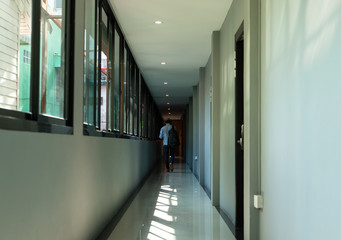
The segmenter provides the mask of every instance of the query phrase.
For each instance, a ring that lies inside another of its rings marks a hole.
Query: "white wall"
[[[0,239],[54,240],[79,240],[94,239],[125,202],[129,196],[156,163],[159,146],[155,142],[122,139],[106,138],[83,136],[82,131],[83,81],[83,61],[75,61],[74,135],[66,135],[26,132],[0,130]],[[83,1],[76,1],[76,43],[75,59],[82,59],[83,47],[84,5]]]
[[[341,154],[340,142],[341,128],[340,94],[341,84],[340,78],[341,74],[340,62],[341,50],[341,0],[315,1],[305,1],[301,0],[289,1],[280,1],[262,0],[262,106],[262,150],[262,191],[264,195],[264,210],[261,215],[261,239],[267,240],[306,239],[312,240],[327,239],[341,239],[340,222],[341,210],[340,206],[341,198],[340,184]]]
[[[204,155],[205,159],[204,168],[205,173],[204,184],[205,188],[210,192],[211,192],[211,141],[211,102],[212,104],[211,95],[211,78],[212,80],[211,71],[212,73],[211,66],[211,58],[209,58],[209,60],[206,66],[205,71],[204,92],[204,96],[205,100],[204,104],[205,108],[204,113],[204,124],[203,128],[205,132],[204,135],[205,136],[204,141]]]
[[[212,94],[211,130],[211,166],[211,201],[214,206],[220,206],[220,137],[221,133],[220,128],[220,32],[216,31],[212,33],[212,38],[211,49],[212,47],[211,60],[210,64],[212,68],[211,78]]]
[[[199,176],[199,183],[206,189],[204,184],[205,178],[205,160],[206,162],[205,155],[205,115],[204,117],[205,111],[205,90],[204,86],[205,82],[205,70],[203,67],[199,68],[199,81],[197,87],[198,85],[198,131],[199,135],[198,135],[199,157],[199,163],[200,167]]]
[[[338,109],[341,101],[341,70],[339,66],[341,53],[341,0],[331,0],[323,2],[303,0],[293,1],[281,1],[261,0],[261,23],[260,28],[253,21],[258,10],[251,9],[256,6],[251,0],[234,1],[219,34],[213,34],[212,54],[213,114],[212,127],[213,145],[212,162],[219,161],[220,174],[219,183],[212,182],[212,189],[219,185],[219,202],[213,199],[213,203],[220,206],[233,220],[235,212],[234,159],[234,113],[235,109],[234,96],[234,35],[244,20],[245,43],[244,66],[244,94],[245,146],[244,151],[245,197],[246,221],[253,221],[258,218],[253,207],[252,197],[259,189],[264,197],[264,209],[260,211],[260,237],[255,229],[256,224],[246,223],[245,239],[279,240],[312,239],[341,239],[341,233],[338,228],[339,223],[341,195],[339,188],[341,163],[341,150],[338,139],[341,134],[341,113]],[[259,117],[254,109],[258,107],[260,93],[261,124],[260,133],[255,122],[259,121]],[[261,166],[259,172],[257,155],[259,146],[261,151]],[[260,53],[256,42],[259,36],[261,40]],[[219,63],[215,58],[217,48],[220,54]],[[260,86],[256,80],[261,69]],[[214,74],[220,74],[218,84]],[[215,152],[217,148],[215,144],[219,144],[219,153]],[[254,183],[259,181],[261,189]],[[261,142],[256,140],[261,135]]]
[[[212,39],[212,53],[209,65],[204,69],[207,72],[211,71],[212,97],[211,141],[212,151],[211,157],[212,169],[212,204],[219,207],[230,219],[235,224],[236,204],[235,200],[236,194],[235,171],[235,145],[236,141],[235,132],[235,79],[234,75],[235,63],[235,35],[243,23],[244,33],[244,220],[244,239],[258,239],[259,220],[259,211],[253,208],[253,195],[259,194],[259,125],[259,70],[259,55],[258,30],[259,26],[258,19],[258,6],[259,2],[256,0],[244,0],[240,1],[233,1],[225,20],[219,32],[213,32]]]
[[[220,107],[219,111],[220,123],[220,185],[220,207],[230,218],[234,223],[236,211],[235,206],[236,189],[235,184],[235,144],[236,140],[235,135],[235,82],[234,73],[235,63],[234,65],[235,57],[234,53],[235,45],[235,35],[245,18],[245,1],[234,1],[231,6],[230,10],[220,31]]]
[[[193,158],[194,153],[193,148],[193,98],[191,97],[189,101],[189,104],[186,110],[186,162],[190,169],[193,171]]]
[[[198,86],[194,86],[193,89],[193,99],[192,103],[193,119],[193,123],[192,121],[193,127],[193,154],[193,173],[199,181],[200,167],[200,163],[199,161],[200,157],[199,136],[200,131],[199,126],[199,91]]]
[[[202,186],[206,191],[211,198],[211,143],[211,115],[211,101],[210,97],[211,81],[211,58],[209,58],[207,65],[199,70],[200,74],[200,78],[198,86],[199,100],[199,123],[198,127],[199,137],[199,147],[200,175],[199,179]]]
[[[200,96],[200,129],[202,135],[200,139],[201,143],[201,155],[203,167],[203,171],[202,182],[203,186],[210,195],[211,191],[211,133],[211,83],[212,77],[211,60],[210,56],[209,59],[205,67],[206,68],[201,68],[202,74],[202,78],[199,83],[199,87],[201,95]]]

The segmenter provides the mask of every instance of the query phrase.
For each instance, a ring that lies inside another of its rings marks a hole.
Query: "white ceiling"
[[[159,109],[161,114],[164,118],[179,119],[184,112],[187,105],[192,94],[192,87],[198,84],[199,76],[199,68],[205,66],[208,60],[211,49],[211,35],[213,31],[220,29],[232,1],[233,0],[110,0],[112,6],[118,21],[140,70]],[[153,23],[157,20],[161,20],[164,24],[158,25]],[[171,108],[171,115],[168,114],[168,107]],[[164,61],[167,65],[160,65]],[[169,97],[164,96],[169,93]],[[164,85],[165,80],[168,84]],[[170,101],[170,105],[166,104]]]

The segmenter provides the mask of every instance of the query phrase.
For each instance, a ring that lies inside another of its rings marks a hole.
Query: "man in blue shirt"
[[[159,138],[162,139],[163,139],[163,143],[164,153],[165,162],[167,170],[168,172],[169,170],[173,171],[174,155],[174,148],[169,146],[168,145],[168,137],[169,131],[172,127],[170,119],[167,119],[166,121],[166,125],[161,128]],[[169,149],[170,151],[171,159],[169,164]]]

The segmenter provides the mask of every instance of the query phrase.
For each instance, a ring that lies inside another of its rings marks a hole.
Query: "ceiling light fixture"
[[[166,65],[166,62],[161,62],[161,65]]]
[[[167,97],[169,97],[169,94],[164,95]]]
[[[164,82],[164,85],[167,85],[168,83],[169,82]]]
[[[159,25],[163,23],[162,21],[158,20],[153,22],[158,25]]]
[[[169,101],[168,103],[167,101],[167,105],[170,105]]]
[[[167,109],[170,111],[170,108]]]

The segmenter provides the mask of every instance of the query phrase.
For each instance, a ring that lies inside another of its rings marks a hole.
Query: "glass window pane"
[[[40,90],[40,113],[47,115],[63,118],[65,117],[64,111],[65,99],[65,43],[65,0],[58,1],[41,1],[41,38],[40,51],[41,55]]]
[[[109,99],[108,96],[108,80],[109,82],[108,75],[109,48],[108,39],[108,18],[103,9],[102,11],[102,42],[101,49],[102,47],[101,56],[101,122],[100,129],[103,130],[107,130],[107,126],[108,116],[107,114],[108,110],[108,104],[107,104]]]
[[[115,29],[115,36],[114,41],[115,45],[114,54],[115,54],[114,59],[114,128],[115,130],[119,130],[120,118],[120,42],[121,40],[119,35]]]
[[[131,66],[131,56],[128,51],[127,60],[127,71],[126,88],[126,110],[125,108],[126,114],[126,133],[130,133],[130,97],[130,93],[131,75],[131,70],[130,72]]]
[[[130,65],[130,74],[129,91],[129,134],[133,134],[133,118],[134,96],[134,92],[135,74],[135,65],[132,60],[132,62]]]
[[[142,105],[141,100],[141,93],[142,87],[141,80],[142,82],[141,78],[142,78],[140,74],[139,75],[139,81],[138,85],[139,83],[138,92],[138,124],[137,122],[138,126],[138,136],[142,136],[141,133],[141,120],[142,110],[141,103]]]
[[[151,124],[152,108],[152,99],[150,94],[148,92],[148,124],[147,129],[148,127],[148,132],[147,137],[150,138],[151,138]]]
[[[135,80],[134,97],[134,135],[138,135],[138,104],[138,100],[139,82],[139,72],[137,68],[136,67],[135,76]]]
[[[94,125],[94,113],[95,97],[94,99],[95,91],[95,40],[95,8],[96,10],[95,2],[91,0],[87,0],[85,3],[85,15],[84,46],[84,122],[92,126]]]
[[[2,14],[0,24],[0,35],[1,39],[0,44],[0,108],[15,110],[26,112],[30,112],[30,77],[31,55],[31,30],[32,0],[22,1],[5,0],[0,2],[0,6],[2,10]]]
[[[113,35],[113,26],[111,21],[109,21],[109,26],[108,30],[109,34],[108,40],[109,44],[109,50],[108,55],[109,53],[108,66],[108,88],[107,92],[108,102],[108,108],[107,112],[108,122],[108,130],[113,130],[113,110],[112,106],[113,102],[113,88],[112,84],[113,72],[113,57],[114,53],[113,48],[113,40],[114,42]]]
[[[128,49],[124,48],[124,58],[123,62],[124,66],[123,65],[124,73],[124,80],[123,85],[124,83],[123,90],[123,124],[124,124],[123,128],[123,132],[127,132],[127,110],[126,112],[127,104],[127,72],[128,66],[127,68],[128,63],[127,58],[127,50]]]
[[[146,120],[146,90],[144,80],[143,82],[141,92],[141,123],[141,136],[145,137],[146,136],[145,132],[146,130],[145,124],[146,124],[145,118]]]
[[[96,128],[100,128],[100,119],[99,121],[100,113],[100,109],[99,107],[101,103],[100,95],[99,90],[100,92],[101,72],[99,68],[101,59],[100,45],[99,41],[100,37],[99,38],[100,33],[99,26],[99,13],[100,9],[98,5],[96,7],[96,44],[95,48],[96,50],[95,55],[96,53],[96,57],[95,80],[95,116],[96,116],[95,120],[96,124]],[[99,4],[98,1],[97,4]]]

